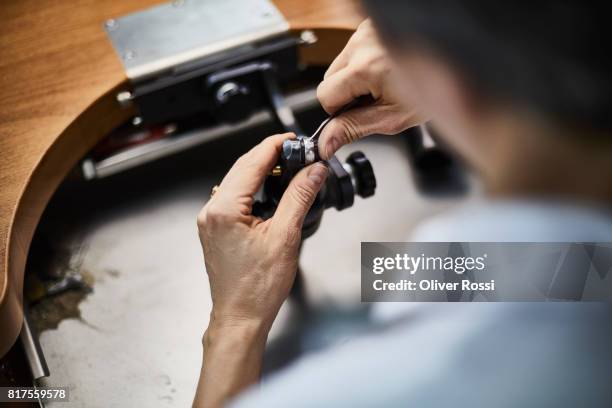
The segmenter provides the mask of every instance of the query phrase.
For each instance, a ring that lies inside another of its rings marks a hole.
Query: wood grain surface
[[[155,0],[114,1],[110,0],[20,0],[0,2],[0,131],[0,356],[4,355],[17,338],[22,323],[22,297],[24,269],[31,240],[41,215],[53,193],[72,167],[104,136],[134,112],[119,107],[115,100],[116,92],[129,87],[122,66],[102,28],[103,21],[160,3]],[[318,44],[302,50],[301,57],[306,64],[327,65],[341,49],[362,18],[353,0],[273,0],[289,21],[292,30],[314,29],[319,38]]]

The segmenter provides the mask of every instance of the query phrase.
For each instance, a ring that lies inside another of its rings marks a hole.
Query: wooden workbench
[[[115,99],[117,92],[128,87],[123,68],[102,27],[105,20],[148,7],[160,2],[155,0],[114,1],[110,0],[21,0],[0,2],[0,28],[0,356],[5,354],[17,338],[22,322],[22,298],[24,271],[30,243],[41,215],[53,193],[69,171],[98,141],[134,113],[129,110],[120,108]],[[303,62],[313,65],[328,64],[340,50],[361,19],[353,0],[273,0],[289,22],[292,30],[313,29],[319,38],[319,43],[302,51]]]

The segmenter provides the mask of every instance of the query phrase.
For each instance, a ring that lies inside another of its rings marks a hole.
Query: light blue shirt
[[[232,406],[240,408],[263,407],[508,407],[612,407],[612,305],[602,303],[483,303],[437,304],[381,303],[372,308],[374,323],[370,333],[329,349],[303,357],[288,368],[271,376],[239,397]],[[413,241],[534,242],[612,242],[612,216],[590,209],[521,202],[483,202],[469,205],[426,222],[416,230]]]

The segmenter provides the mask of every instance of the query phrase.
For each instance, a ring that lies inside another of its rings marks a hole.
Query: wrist
[[[204,348],[223,345],[230,347],[234,344],[238,347],[264,347],[270,327],[265,321],[259,319],[247,318],[219,315],[213,310],[210,315],[210,319],[208,327],[204,335],[203,340]]]
[[[260,375],[263,357],[268,331],[267,326],[263,322],[250,319],[238,318],[216,315],[213,309],[208,327],[203,337],[203,366],[194,406],[220,407],[242,390],[257,382]]]

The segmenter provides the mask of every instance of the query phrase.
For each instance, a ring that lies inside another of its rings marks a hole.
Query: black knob
[[[217,88],[215,95],[216,100],[219,105],[223,105],[229,102],[237,96],[241,96],[248,95],[249,91],[247,87],[232,81],[230,81],[223,84]]]
[[[215,112],[215,117],[223,122],[236,123],[247,119],[253,113],[253,104],[250,95],[250,91],[248,87],[237,82],[229,81],[217,86],[214,96],[216,102],[217,108]]]
[[[356,151],[349,155],[346,162],[351,168],[353,177],[354,177],[356,184],[356,193],[363,198],[366,198],[374,195],[377,184],[372,165],[365,155],[360,151]]]

